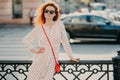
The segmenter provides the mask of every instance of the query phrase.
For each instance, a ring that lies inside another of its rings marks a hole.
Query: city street
[[[20,59],[32,59],[33,53],[32,53],[26,48],[22,42],[23,37],[32,30],[33,27],[32,27],[28,25],[19,25],[19,26],[17,25],[19,27],[19,28],[14,27],[17,26],[15,25],[9,25],[10,28],[6,27],[7,28],[0,28],[0,57],[1,61],[3,59],[9,59],[7,60],[11,59],[14,60],[18,59],[22,60]],[[111,41],[107,42],[109,41],[104,42],[106,41],[99,42],[101,41],[88,41],[86,42],[75,42],[71,44],[72,49],[73,51],[73,55],[76,57],[80,57],[81,60],[110,60],[117,55],[117,52],[116,51],[120,49],[120,45],[114,42]],[[68,59],[68,58],[64,51],[62,45],[61,47],[59,57],[60,60],[64,60]],[[35,44],[36,46],[36,43]]]
[[[23,42],[24,37],[34,28],[34,24],[38,26],[43,23],[45,31],[48,35],[48,39],[50,36],[50,41],[55,44],[53,47],[60,52],[55,51],[55,54],[59,54],[59,57],[57,57],[57,60],[60,65],[60,73],[55,73],[52,80],[120,80],[120,66],[119,62],[120,56],[119,52],[120,50],[120,0],[63,0],[0,0],[0,80],[24,80],[29,79],[38,80],[38,79],[47,80],[52,74],[53,68],[57,69],[55,64],[55,66],[50,54],[49,49],[49,43],[47,46],[47,42],[40,29],[34,31],[40,35],[39,37],[34,33],[32,37],[25,38],[25,42],[33,37],[37,36],[38,40],[34,40],[32,44],[36,48],[34,53],[25,46]],[[63,27],[63,23],[65,28],[67,37],[70,43],[70,46],[72,50],[72,56],[73,56],[72,60],[68,59],[70,54],[65,52],[64,48],[60,43],[60,49],[57,49],[57,43],[62,39],[66,40],[63,35],[65,35]],[[46,51],[42,54],[35,54],[40,52],[36,49],[44,50],[44,47]],[[73,61],[80,57],[80,61],[76,62],[77,61]],[[29,71],[32,76],[28,78]],[[41,42],[40,45],[38,44],[39,40]],[[49,57],[46,57],[46,53],[47,55]],[[58,21],[61,20],[62,22]]]
[[[28,25],[7,25],[5,26],[1,28],[0,29],[0,60],[32,60],[34,58],[34,54],[27,49],[22,42],[23,37],[29,33],[32,29],[34,27],[32,27]],[[120,49],[120,45],[115,42],[111,41],[107,42],[109,41],[101,41],[103,42],[99,41],[85,41],[80,42],[75,42],[71,44],[70,44],[72,48],[73,54],[75,57],[79,57],[82,60],[110,60],[117,55],[117,52],[116,51]],[[59,60],[67,60],[69,59],[66,54],[62,46],[60,46]],[[60,75],[56,75],[58,76],[54,76],[59,80],[59,79],[61,80],[61,76]],[[112,73],[111,75],[110,73],[111,77],[110,75],[111,80],[113,79]],[[32,43],[36,46],[37,48],[37,44],[36,43]],[[94,80],[99,76],[97,76],[93,78]],[[72,75],[70,78],[70,80],[72,79]],[[9,28],[7,27],[6,26],[9,26]],[[21,79],[22,80],[22,76]],[[85,78],[84,76],[83,78]]]

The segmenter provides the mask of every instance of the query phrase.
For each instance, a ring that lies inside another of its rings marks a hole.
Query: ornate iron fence
[[[63,61],[59,61],[61,66],[61,72],[58,74],[55,73],[54,76],[53,80],[113,80],[113,62],[110,60],[82,60],[81,61],[76,63],[77,62],[73,62],[68,60],[61,60]],[[0,80],[26,80],[27,78],[28,69],[30,66],[32,61],[28,60],[20,60],[16,61],[12,60],[9,61],[5,60],[0,60]]]

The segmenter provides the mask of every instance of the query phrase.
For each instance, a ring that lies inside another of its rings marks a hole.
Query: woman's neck
[[[50,26],[52,26],[54,23],[54,21],[52,20],[46,20],[45,25]]]
[[[53,19],[51,18],[46,18],[46,22],[53,22]]]

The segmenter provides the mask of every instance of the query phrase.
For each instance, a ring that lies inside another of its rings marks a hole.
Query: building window
[[[12,0],[12,12],[13,18],[22,18],[22,0]]]

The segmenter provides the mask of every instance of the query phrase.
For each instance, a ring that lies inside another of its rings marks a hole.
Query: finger
[[[45,48],[41,48],[38,50],[45,50]]]
[[[45,51],[46,50],[41,50],[40,53],[44,53]]]
[[[77,58],[77,60],[80,60],[80,58]]]
[[[79,60],[76,60],[76,62],[79,62]]]
[[[80,60],[80,58],[76,58],[76,60]]]
[[[77,62],[77,59],[72,59],[72,61]]]
[[[45,50],[40,50],[36,53],[41,54],[45,52]]]
[[[79,59],[75,59],[76,62],[79,62],[81,60]]]
[[[45,49],[46,48],[42,47],[38,50],[41,51],[45,51]]]

